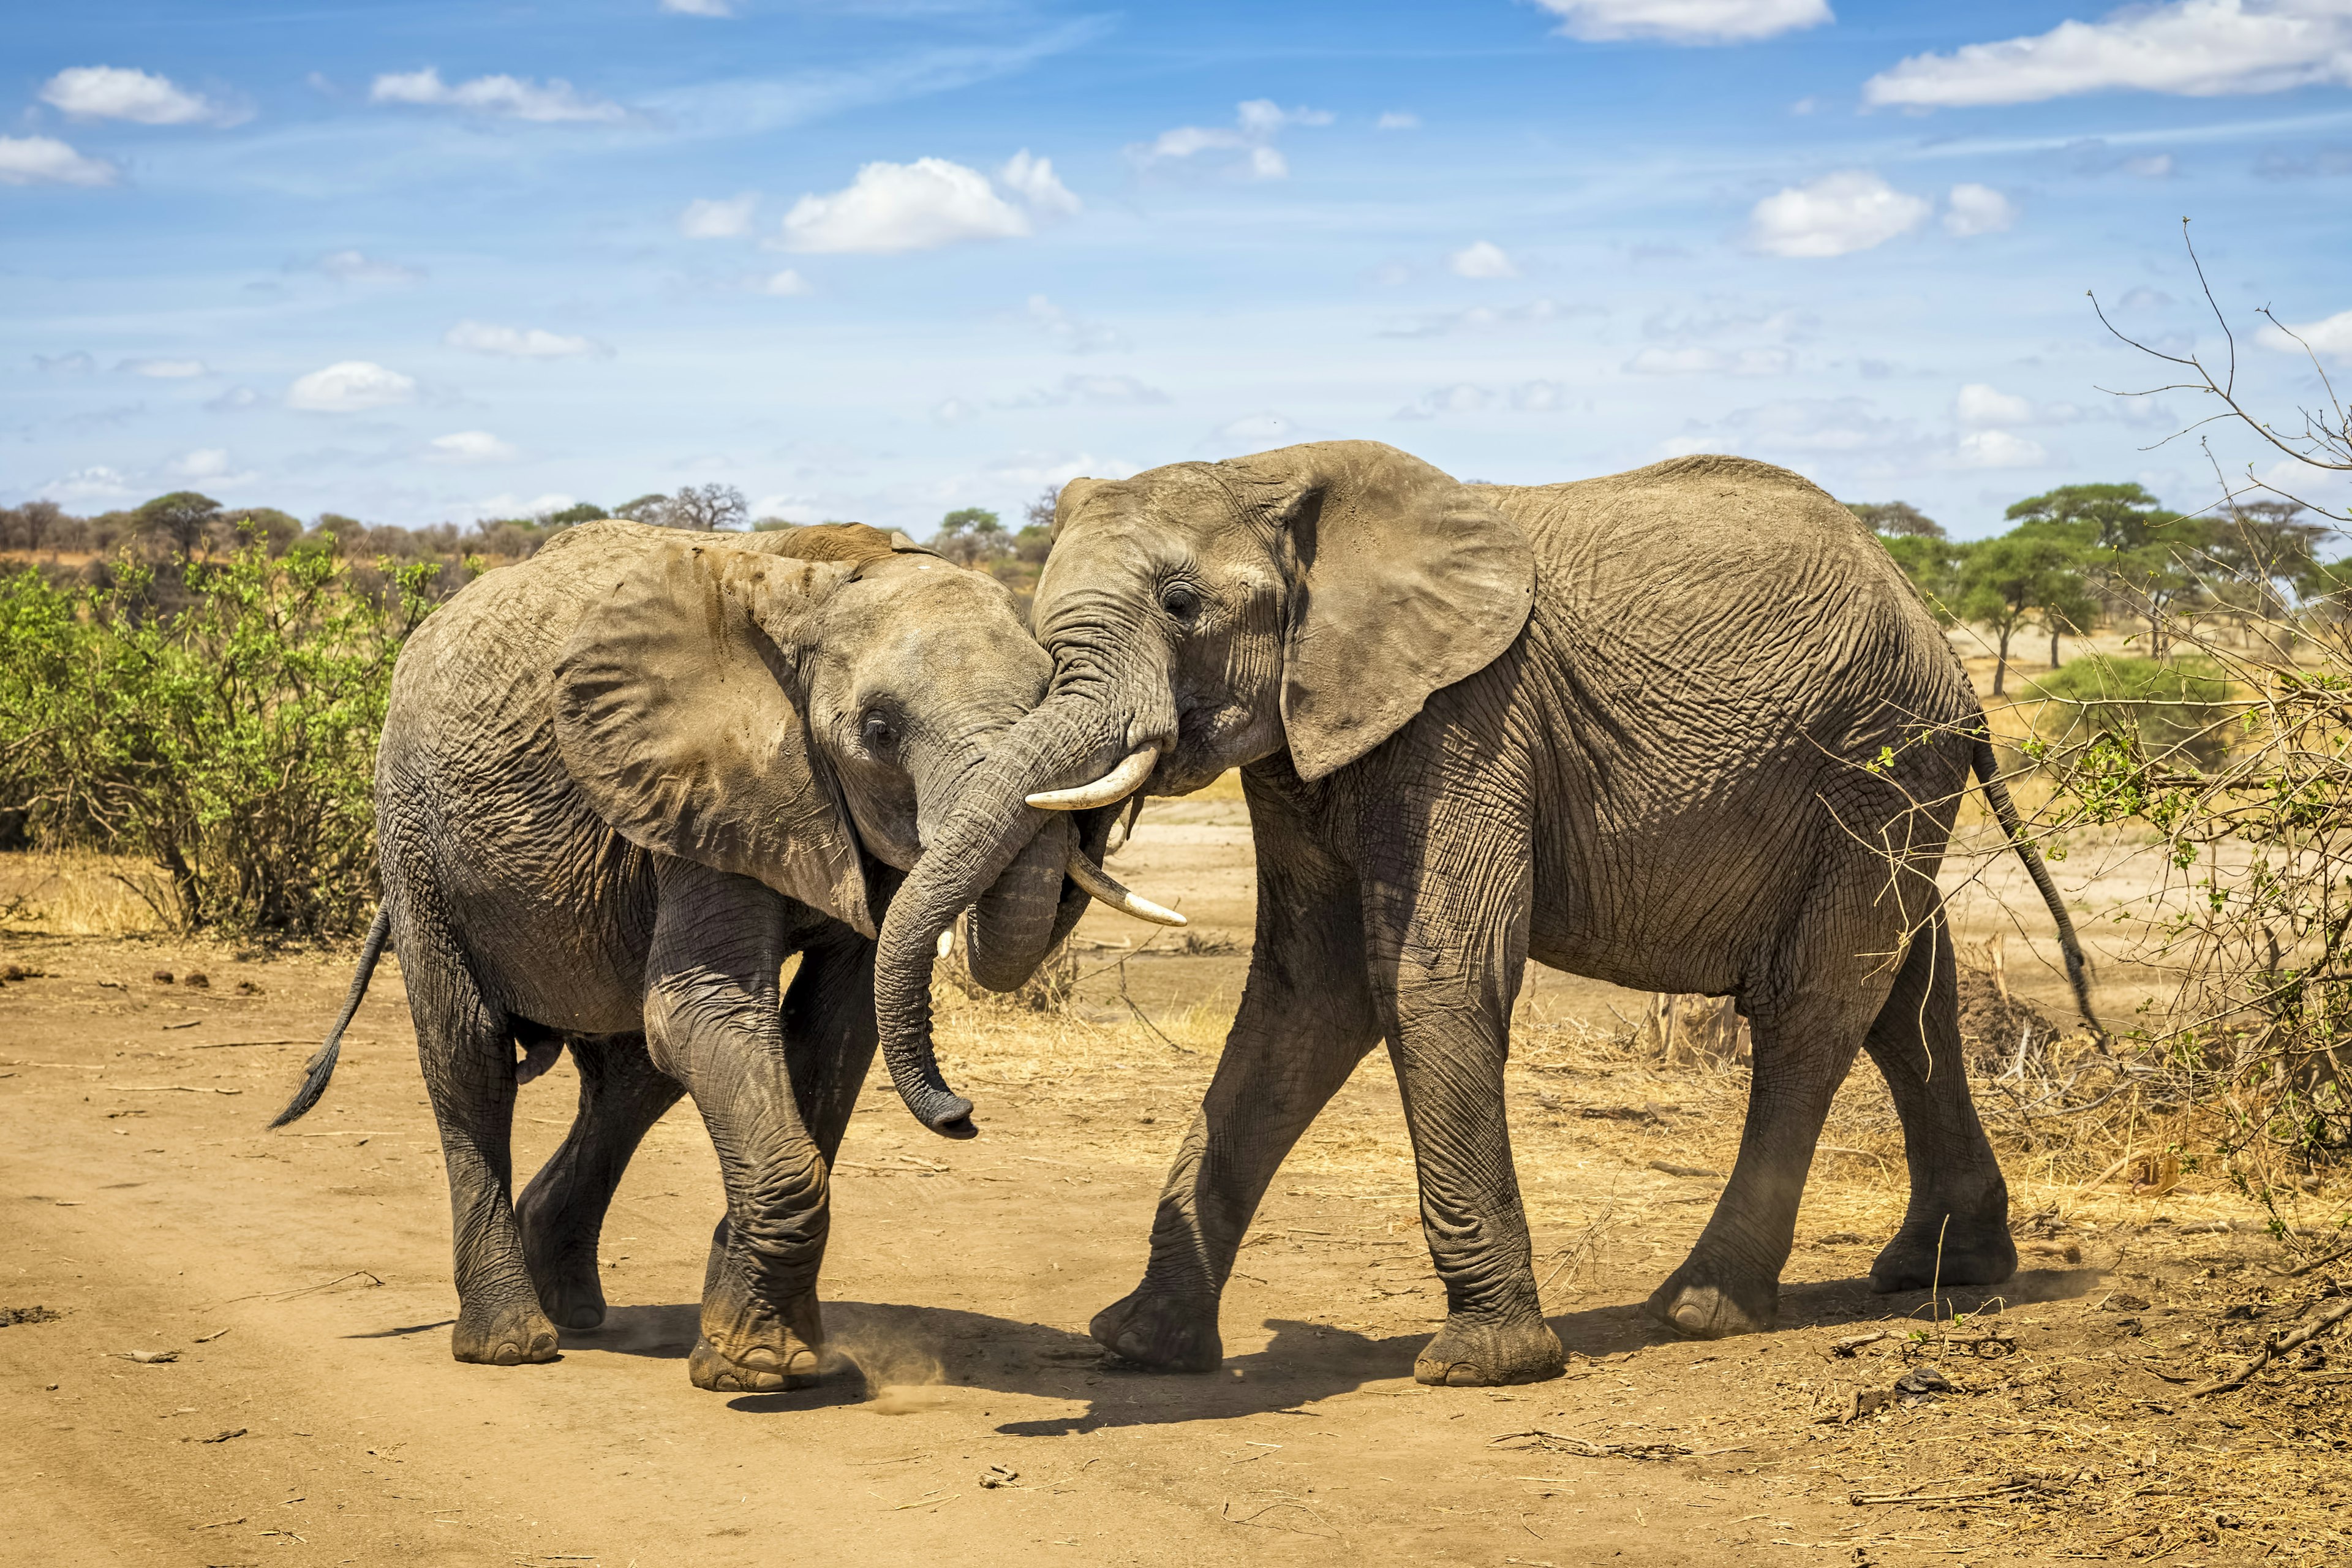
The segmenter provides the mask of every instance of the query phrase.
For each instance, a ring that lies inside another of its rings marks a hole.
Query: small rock
[[[211,1444],[222,1443],[247,1435],[248,1428],[223,1429],[213,1436],[199,1439],[201,1443]]]
[[[2120,1313],[2128,1313],[2147,1310],[2151,1304],[2147,1300],[2130,1293],[2118,1291],[2109,1295],[2103,1303],[2105,1310]]]
[[[261,995],[262,988],[258,984],[250,980],[239,980],[235,988],[236,994],[243,995]]]
[[[157,984],[169,985],[174,984],[175,976],[171,970],[156,970],[152,976],[152,980]]]
[[[180,983],[188,987],[201,989],[209,988],[209,977],[204,973],[200,971],[188,973]]]
[[[979,1476],[978,1484],[984,1489],[996,1489],[1010,1485],[1018,1480],[1018,1471],[1000,1465],[992,1465]]]
[[[160,1351],[133,1350],[121,1353],[121,1358],[142,1364],[163,1364],[176,1362],[181,1352],[174,1349]]]
[[[0,1308],[0,1328],[21,1323],[36,1323],[57,1321],[64,1314],[41,1305],[15,1308]]]
[[[1936,1367],[1923,1364],[1907,1371],[1895,1384],[1894,1392],[1899,1402],[1906,1406],[1936,1402],[1939,1394],[1958,1392],[1958,1387]]]

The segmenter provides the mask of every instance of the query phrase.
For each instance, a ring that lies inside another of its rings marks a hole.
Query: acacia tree
[[[1996,635],[1998,658],[1992,696],[2002,695],[2011,637],[2028,619],[2054,606],[2059,624],[2079,624],[2071,606],[2083,605],[2087,597],[2083,586],[2078,552],[2071,542],[2057,533],[2021,530],[1975,545],[1960,564],[1958,614],[1964,619],[1987,625]]]
[[[1940,540],[1947,537],[1945,528],[1906,501],[1895,500],[1882,503],[1843,503],[1873,531],[1883,536],[1910,536]]]
[[[996,512],[980,507],[964,507],[947,512],[929,545],[941,555],[963,566],[983,570],[1013,553],[1013,541]]]
[[[221,517],[221,503],[195,491],[177,491],[157,497],[138,507],[132,516],[138,531],[168,540],[183,557],[194,559],[207,540],[212,525]]]

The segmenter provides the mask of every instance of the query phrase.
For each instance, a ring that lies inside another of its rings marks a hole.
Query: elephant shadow
[[[824,1309],[829,1342],[824,1381],[809,1389],[732,1397],[729,1408],[751,1413],[781,1412],[894,1400],[920,1401],[926,1390],[971,1389],[1086,1403],[1083,1413],[1005,1422],[996,1429],[1011,1436],[1057,1436],[1116,1427],[1172,1424],[1287,1410],[1373,1383],[1410,1377],[1425,1333],[1381,1338],[1303,1321],[1267,1320],[1274,1337],[1256,1352],[1229,1356],[1216,1373],[1165,1376],[1119,1363],[1085,1333],[957,1309],[888,1303],[827,1301]],[[567,1349],[683,1360],[698,1334],[698,1304],[614,1307],[602,1330],[565,1336]]]
[[[1082,1332],[958,1309],[892,1303],[832,1301],[824,1306],[829,1342],[824,1381],[808,1389],[731,1397],[729,1408],[751,1414],[896,1402],[911,1410],[956,1388],[1085,1403],[1084,1412],[1002,1423],[996,1429],[1009,1436],[1052,1436],[1296,1411],[1309,1403],[1373,1384],[1409,1379],[1431,1330],[1381,1337],[1301,1321],[1268,1319],[1273,1338],[1255,1352],[1229,1356],[1217,1373],[1192,1376],[1149,1373],[1122,1363]],[[1923,1316],[1929,1292],[1875,1295],[1864,1278],[1790,1284],[1781,1293],[1779,1332]],[[599,1331],[565,1334],[569,1349],[675,1360],[685,1359],[700,1331],[698,1303],[614,1307]],[[1549,1319],[1565,1349],[1592,1358],[1689,1341],[1645,1314],[1639,1300],[1573,1310]],[[1998,1287],[1947,1289],[1940,1297],[1942,1316],[2084,1297],[2099,1286],[2101,1269],[2075,1268],[2025,1270]]]

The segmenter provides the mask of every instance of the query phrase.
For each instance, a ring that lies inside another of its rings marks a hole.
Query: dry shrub
[[[138,858],[82,849],[33,850],[0,854],[0,931],[37,931],[50,935],[113,936],[147,934],[166,929],[156,909],[169,903],[169,881],[156,868]]]

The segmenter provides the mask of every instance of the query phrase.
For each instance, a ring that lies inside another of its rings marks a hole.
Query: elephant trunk
[[[946,1137],[969,1138],[977,1133],[970,1120],[971,1102],[950,1089],[938,1068],[932,1043],[929,986],[939,938],[962,910],[986,899],[996,902],[985,942],[975,943],[975,958],[989,967],[988,984],[1009,976],[1011,961],[1030,944],[1021,937],[1034,921],[1042,924],[1049,942],[1055,927],[1061,871],[1075,841],[1068,818],[1029,806],[1024,796],[1080,775],[1109,749],[1110,736],[1099,710],[1083,702],[1051,699],[1006,731],[971,775],[937,834],[895,895],[879,932],[875,986],[877,1019],[883,1058],[904,1103],[918,1120]],[[1021,869],[999,896],[995,885],[1018,858]]]
[[[974,982],[992,991],[1008,992],[1020,988],[1043,962],[1055,939],[1055,918],[1076,837],[1069,817],[1056,816],[1049,819],[991,884],[973,907],[968,924],[967,964]]]

